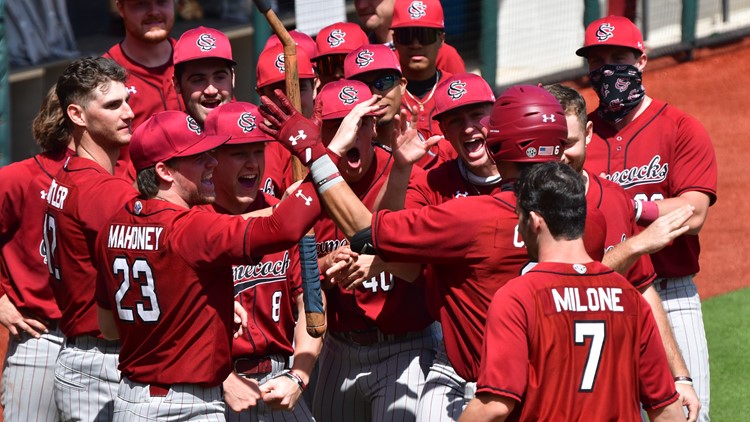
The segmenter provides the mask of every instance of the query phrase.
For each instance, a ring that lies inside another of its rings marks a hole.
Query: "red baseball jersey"
[[[265,159],[265,165],[261,188],[267,194],[280,199],[283,195],[286,189],[293,184],[292,160],[291,153],[278,142],[267,142],[264,153]]]
[[[46,195],[47,207],[43,222],[44,247],[46,252],[49,281],[62,314],[59,327],[68,338],[82,335],[101,336],[94,299],[96,272],[93,259],[95,239],[98,233],[106,224],[108,219],[123,207],[126,202],[139,194],[132,185],[123,179],[110,174],[96,162],[89,159],[74,156],[68,158],[63,167],[52,180]]]
[[[326,290],[328,329],[334,332],[344,332],[356,330],[364,330],[375,327],[387,334],[397,334],[420,330],[428,326],[433,320],[427,312],[424,300],[425,294],[419,280],[413,283],[405,281],[385,271],[350,292],[338,286]],[[392,165],[391,155],[376,146],[372,166],[361,180],[349,185],[365,206],[372,208],[379,192],[386,181]],[[330,218],[326,216],[314,225],[318,257],[324,256],[340,247],[348,244],[347,239]]]
[[[248,313],[248,329],[243,331],[243,335],[233,341],[232,354],[233,358],[246,357],[261,357],[273,354],[293,355],[293,342],[297,311],[297,297],[302,294],[302,288],[298,248],[296,246],[288,250],[271,253],[244,263],[234,263],[231,267],[234,289],[234,297]],[[279,200],[261,192],[246,213],[275,205]],[[211,208],[220,214],[229,214],[226,210],[214,203]]]
[[[715,153],[708,134],[703,126],[694,118],[662,101],[654,99],[643,113],[619,131],[600,119],[595,112],[589,115],[594,124],[594,136],[587,150],[586,168],[595,174],[605,173],[607,179],[621,185],[633,199],[651,201],[678,196],[684,192],[697,191],[709,195],[711,205],[716,201],[717,177],[717,167]],[[693,274],[699,271],[698,259],[700,250],[698,235],[683,235],[661,251],[651,256],[654,268],[659,277],[677,277]]]
[[[185,108],[181,98],[175,90],[172,80],[174,73],[174,67],[171,54],[169,61],[160,66],[151,68],[142,65],[126,55],[122,48],[120,42],[111,47],[103,56],[112,59],[127,70],[128,76],[125,85],[130,95],[127,103],[132,109],[135,116],[132,122],[132,130],[134,130],[142,123],[154,114],[168,110],[184,110]],[[130,161],[129,149],[127,145],[121,149],[120,157],[114,173],[131,181],[135,180],[136,173]],[[177,40],[169,38],[170,43],[173,49]]]
[[[40,223],[47,209],[46,195],[52,178],[61,168],[66,158],[74,154],[73,150],[67,149],[62,154],[44,153],[0,168],[0,254],[5,262],[7,274],[0,282],[0,287],[10,300],[20,311],[49,320],[58,320],[61,315],[49,283],[49,278]]]
[[[505,191],[490,195],[481,195],[451,200],[439,205],[396,211],[382,210],[373,215],[372,226],[374,243],[379,255],[388,261],[401,262],[418,262],[432,265],[431,284],[425,290],[430,297],[429,304],[439,304],[439,309],[430,309],[440,315],[447,355],[456,372],[467,381],[476,381],[478,377],[486,313],[495,291],[511,279],[517,277],[528,260],[527,251],[517,228],[518,221],[515,211],[515,198],[512,191]],[[587,212],[587,227],[596,228],[587,243],[587,250],[603,252],[603,229],[606,225],[600,212],[594,209]]]
[[[440,129],[437,121],[432,119],[435,113],[435,104],[434,93],[439,83],[449,78],[453,74],[443,71],[438,72],[440,76],[432,90],[428,91],[422,98],[417,98],[407,91],[405,91],[402,97],[401,108],[409,113],[409,110],[416,110],[418,114],[418,129],[427,137],[434,135],[443,135]],[[448,141],[448,146],[455,155],[455,151]],[[452,158],[457,158],[454,154]]]
[[[477,384],[477,393],[488,393],[505,396],[520,402],[508,419],[513,421],[562,420],[599,420],[641,421],[639,402],[648,410],[663,407],[675,401],[678,397],[658,331],[648,303],[623,277],[600,263],[572,264],[545,262],[537,265],[525,275],[510,281],[495,294],[489,309],[480,375]]]
[[[619,185],[599,177],[588,171],[589,185],[586,197],[588,206],[600,209],[606,220],[607,226],[605,241],[605,253],[616,245],[637,234],[639,230],[635,221],[632,201],[626,192]],[[654,280],[656,276],[650,257],[642,254],[630,267],[625,275],[634,287],[639,289],[647,286]]]
[[[451,74],[465,73],[466,71],[464,60],[462,58],[454,47],[444,42],[438,52],[436,63],[437,68]]]
[[[444,162],[426,172],[415,172],[407,189],[405,201],[405,208],[416,208],[427,205],[438,205],[451,199],[492,193],[496,186],[477,186],[468,181],[461,169],[462,165],[458,158]]]
[[[186,383],[214,386],[222,383],[232,369],[231,356],[234,292],[232,280],[232,265],[241,262],[257,262],[256,258],[277,251],[291,248],[310,228],[320,212],[320,204],[309,181],[300,187],[301,197],[291,197],[278,207],[273,216],[245,219],[240,216],[222,215],[202,209],[188,210],[166,201],[135,199],[114,216],[97,238],[96,250],[99,273],[96,295],[97,303],[102,307],[113,311],[122,343],[119,367],[123,375],[138,382],[167,384]],[[136,282],[139,288],[131,288]]]

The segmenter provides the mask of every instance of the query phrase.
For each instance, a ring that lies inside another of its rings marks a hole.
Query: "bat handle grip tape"
[[[253,0],[256,6],[262,14],[264,14],[268,12],[271,8],[267,0]]]

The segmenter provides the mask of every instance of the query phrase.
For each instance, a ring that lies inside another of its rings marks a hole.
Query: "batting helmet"
[[[482,122],[488,130],[486,142],[492,157],[496,161],[523,162],[542,162],[559,160],[562,155],[564,142],[567,138],[567,126],[565,114],[557,99],[543,88],[529,85],[519,85],[508,89],[496,100],[489,117]]]

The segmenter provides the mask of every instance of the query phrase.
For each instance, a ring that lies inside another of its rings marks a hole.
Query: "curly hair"
[[[49,152],[56,153],[64,151],[67,147],[69,143],[71,135],[65,119],[63,113],[56,91],[56,85],[53,85],[48,91],[42,103],[39,111],[32,122],[32,133],[33,137],[43,152]]]
[[[114,61],[104,57],[85,57],[71,63],[57,80],[56,91],[65,120],[69,124],[73,124],[65,110],[71,104],[85,105],[92,97],[97,88],[112,81],[125,83],[127,76],[126,70]]]

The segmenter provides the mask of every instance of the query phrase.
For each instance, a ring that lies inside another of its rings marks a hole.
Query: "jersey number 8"
[[[148,263],[145,259],[135,259],[131,267],[125,257],[116,257],[113,263],[112,269],[115,276],[122,274],[122,281],[115,295],[115,299],[119,318],[123,321],[131,322],[135,322],[135,317],[133,309],[123,305],[123,301],[131,285],[131,274],[133,281],[140,283],[141,300],[136,300],[136,310],[141,321],[148,323],[157,322],[160,316],[160,310],[155,290],[154,280],[152,270]],[[146,299],[150,305],[150,309],[145,307]]]

